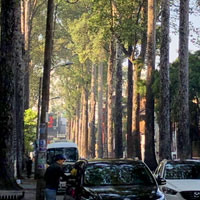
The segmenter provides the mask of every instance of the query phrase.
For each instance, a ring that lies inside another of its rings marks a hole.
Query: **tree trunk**
[[[114,59],[115,52],[114,47],[114,37],[113,35],[110,42],[109,51],[109,59],[108,63],[107,78],[108,95],[107,100],[107,127],[108,145],[108,158],[112,158],[114,156],[113,147],[113,132],[112,121],[113,123],[112,116],[112,106],[113,100],[112,102],[113,92],[113,83]]]
[[[67,140],[70,140],[71,130],[72,129],[71,124],[71,119],[69,119],[68,124],[68,131]]]
[[[24,109],[28,109],[29,107],[29,76],[30,58],[30,22],[30,0],[24,0],[24,21],[23,19],[24,24],[23,28],[24,38],[24,57],[25,65],[24,82]]]
[[[127,109],[127,156],[128,158],[132,158],[133,156],[133,145],[132,128],[132,109],[133,87],[133,70],[132,59],[132,55],[131,55],[128,61],[128,92]],[[129,49],[132,49],[131,45],[130,47],[129,45]]]
[[[83,109],[82,120],[83,118],[82,123],[82,144],[81,142],[82,146],[81,148],[82,150],[82,156],[85,158],[89,157],[88,156],[88,92],[86,88],[84,88],[83,91]]]
[[[154,98],[152,89],[153,79],[153,74],[155,67],[155,46],[156,42],[155,38],[156,34],[155,24],[156,16],[156,0],[149,0],[148,3],[148,16],[147,37],[147,70],[146,91],[146,103],[145,110],[146,114],[145,125],[145,158],[144,160],[151,170],[154,170],[157,166],[157,164],[155,154],[154,132]]]
[[[1,46],[0,69],[0,90],[2,95],[0,97],[0,128],[1,126],[0,149],[0,189],[17,189],[18,187],[14,178],[14,162],[16,149],[13,148],[13,141],[14,134],[14,130],[16,130],[15,117],[15,112],[14,108],[15,102],[15,85],[16,67],[21,70],[22,64],[22,45],[21,41],[22,37],[20,30],[20,0],[9,0],[11,1],[1,0]]]
[[[98,121],[97,144],[97,158],[103,158],[103,149],[102,138],[102,134],[103,128],[102,130],[103,118],[103,63],[100,63],[98,69]]]
[[[178,158],[182,159],[191,158],[191,143],[189,133],[189,109],[188,98],[189,100],[188,93],[188,50],[189,28],[189,0],[183,0],[181,1],[180,2],[180,14],[179,35],[179,59],[180,63],[179,70],[179,106],[180,104],[179,111],[178,131],[177,138],[177,146]]]
[[[171,157],[171,151],[170,124],[170,119],[169,90],[169,24],[170,12],[169,1],[162,0],[161,9],[162,9],[161,24],[161,39],[160,60],[160,110],[159,137],[159,159],[160,161],[164,159],[170,159]]]
[[[24,155],[24,64],[22,60],[23,59],[19,60],[16,66],[17,66],[16,73],[16,92],[15,96],[16,100],[15,99],[16,111],[16,125],[17,143],[17,177],[20,178],[22,177],[22,166]],[[22,58],[22,50],[20,54],[19,53],[19,58]]]
[[[114,126],[115,136],[115,157],[118,158],[122,158],[123,156],[123,151],[122,132],[122,51],[120,47],[119,41],[117,41],[116,44],[116,87],[115,91],[116,95],[115,102],[115,109],[114,122],[115,128]]]
[[[88,144],[88,153],[90,158],[94,158],[95,156],[95,109],[96,105],[95,88],[96,72],[96,66],[94,63],[92,66],[91,88],[90,103],[90,109],[89,114],[90,112],[89,126],[89,135],[88,140],[89,138]]]
[[[72,134],[71,141],[74,142],[75,142],[75,136],[76,122],[74,115],[72,120],[73,124]]]
[[[38,151],[38,160],[40,163],[38,161],[37,171],[37,177],[36,196],[36,200],[40,200],[44,199],[44,192],[45,183],[43,178],[45,170],[46,162],[46,152],[42,149],[46,147],[47,143],[48,129],[48,123],[46,119],[49,107],[49,95],[50,77],[50,73],[52,57],[52,49],[53,29],[53,22],[54,4],[54,0],[48,0],[47,14],[46,25],[45,47],[44,58],[44,66],[43,77],[42,92],[41,113],[41,118],[40,129],[44,131],[42,132],[41,130],[40,135],[39,144],[41,151]]]
[[[140,113],[139,114],[140,108],[140,96],[138,92],[138,82],[140,78],[141,70],[141,63],[136,63],[136,61],[134,65],[133,76],[133,96],[132,101],[133,99],[132,108],[132,131],[133,149],[132,156],[134,157],[138,157],[140,160],[141,158],[140,141],[139,121],[139,117]],[[140,62],[141,62],[139,58],[137,61]]]
[[[80,101],[77,102],[76,113],[76,129],[75,133],[76,131],[75,136],[75,142],[78,146],[79,131],[80,116]]]
[[[147,32],[146,34],[147,28],[147,3],[146,0],[143,4],[141,11],[141,21],[143,29],[141,40],[141,49],[139,57],[138,57],[134,63],[133,80],[133,103],[132,108],[133,106],[132,113],[132,126],[133,146],[133,156],[142,159],[141,152],[141,146],[140,129],[139,125],[140,121],[140,97],[138,83],[141,79],[141,71],[144,66],[146,52],[147,42]]]
[[[101,128],[103,128],[102,133],[103,131],[103,156],[104,158],[108,158],[108,143],[107,128],[107,99],[108,93],[106,88],[106,101],[103,107],[103,125],[105,125]]]
[[[82,123],[83,119],[83,116],[82,118],[83,114],[83,90],[82,88],[80,103],[80,113],[79,128],[79,132],[78,143],[78,147],[80,156],[82,156],[82,135],[83,135],[82,131],[83,121]]]
[[[96,105],[95,90],[96,71],[96,65],[94,64],[92,65],[91,84],[91,88],[90,101],[89,118],[89,122],[88,139],[88,150],[89,158],[94,158],[95,156],[95,109]]]

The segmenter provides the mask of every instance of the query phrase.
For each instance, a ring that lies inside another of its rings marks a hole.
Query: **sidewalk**
[[[24,189],[18,190],[0,190],[0,200],[18,199],[27,200],[36,200],[36,180],[35,180],[32,178],[25,178],[20,180],[18,180],[22,182],[18,185]]]
[[[32,177],[28,179],[29,178],[22,179],[21,182],[20,186],[24,188],[24,193],[25,191],[24,198],[21,200],[36,200],[36,180],[34,180],[33,176],[35,175],[32,175]],[[57,195],[56,199],[59,200],[63,200],[64,197],[62,193],[61,195]]]
[[[27,179],[29,178],[22,179],[21,182],[20,186],[23,188],[24,188],[24,192],[25,192],[23,200],[35,200],[36,198],[36,180],[33,179],[35,178],[30,177],[32,178]]]

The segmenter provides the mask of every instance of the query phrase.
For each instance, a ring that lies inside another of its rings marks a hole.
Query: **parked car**
[[[149,169],[142,161],[130,159],[100,159],[102,160],[77,161],[75,165],[76,171],[77,169],[75,188],[74,199],[79,200],[136,200],[165,200],[164,194],[160,191],[157,183],[154,177]]]
[[[161,192],[162,190],[165,195],[167,200],[199,200],[200,198],[200,161],[198,160],[163,160],[159,165],[155,171],[155,175],[157,179],[165,179],[166,181],[166,185],[162,185],[160,186]]]

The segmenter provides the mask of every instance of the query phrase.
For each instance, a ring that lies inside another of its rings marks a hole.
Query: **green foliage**
[[[200,51],[195,52],[194,54],[190,54],[189,59],[189,84],[190,98],[191,100],[195,98],[195,97],[199,97],[200,95],[200,69],[199,71],[200,67]]]
[[[198,111],[198,105],[194,103],[196,99],[199,99],[200,95],[200,51],[198,51],[193,54],[189,53],[189,102],[190,110],[191,124],[194,124],[196,119],[195,118]],[[177,59],[175,62],[170,65],[170,106],[171,120],[175,122],[178,121],[178,116],[179,100],[178,96],[179,92],[178,87],[179,89],[179,69],[178,71],[179,63]],[[153,89],[156,105],[155,103],[155,107],[156,111],[159,111],[159,104],[160,98],[159,94],[160,92],[159,83],[160,85],[159,76],[159,72],[155,70],[154,78]]]
[[[36,137],[36,125],[37,113],[31,109],[27,109],[26,111],[25,109],[24,118],[24,135],[25,151],[26,153],[29,152],[33,151],[31,143],[33,143],[35,141]]]

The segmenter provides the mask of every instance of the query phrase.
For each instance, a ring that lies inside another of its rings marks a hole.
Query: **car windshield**
[[[167,163],[165,169],[164,175],[165,179],[200,179],[200,163],[198,162],[190,162],[186,163],[187,162],[183,163]]]
[[[152,176],[149,171],[144,165],[139,163],[135,164],[124,164],[99,163],[95,163],[97,164],[92,164],[88,165],[85,171],[84,180],[84,185],[98,186],[105,185],[155,185],[155,182]]]
[[[67,147],[69,148],[56,148],[48,149],[47,152],[47,161],[51,164],[54,160],[55,156],[58,154],[62,154],[66,157],[66,161],[73,162],[74,162],[78,159],[78,155],[77,148],[71,147]]]

